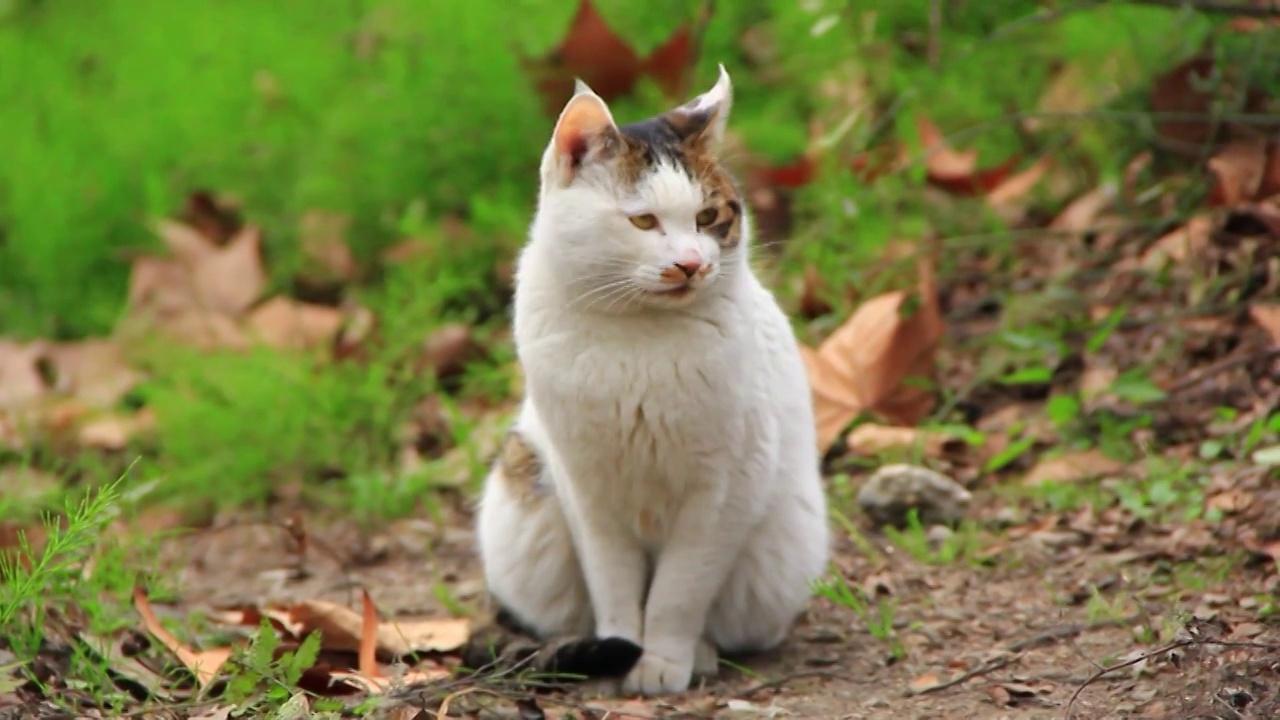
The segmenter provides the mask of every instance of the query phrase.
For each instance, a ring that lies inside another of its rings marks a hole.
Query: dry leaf
[[[52,372],[55,391],[73,396],[90,407],[106,409],[114,406],[142,380],[142,374],[130,366],[122,345],[115,340],[101,338],[54,345],[48,348],[48,357]]]
[[[267,279],[261,256],[261,232],[256,226],[245,225],[224,245],[216,246],[194,228],[170,221],[160,221],[155,227],[175,254],[170,258],[143,257],[137,260],[132,268],[129,291],[129,312],[124,327],[155,327],[177,340],[203,347],[246,347],[248,342],[235,320],[258,300],[266,286]]]
[[[189,716],[189,720],[228,720],[232,711],[237,708],[233,705],[220,705]]]
[[[111,413],[99,416],[81,425],[77,432],[77,441],[82,446],[111,451],[117,451],[126,448],[130,440],[136,436],[150,431],[155,426],[155,413],[150,408],[145,408],[134,414]]]
[[[1049,229],[1066,232],[1079,233],[1090,229],[1101,212],[1106,209],[1114,202],[1117,191],[1114,184],[1108,183],[1082,195],[1071,202],[1049,224]]]
[[[376,678],[380,676],[376,660],[379,621],[377,611],[367,591],[363,587],[361,591],[362,603],[362,620],[358,656],[358,672],[368,678]]]
[[[801,345],[799,350],[805,364],[813,399],[819,449],[824,452],[839,435],[846,425],[862,412],[863,406],[849,383],[845,383],[837,371],[830,366],[827,361],[811,348]]]
[[[261,232],[256,226],[246,226],[224,247],[218,248],[215,253],[192,268],[192,282],[201,307],[209,311],[234,316],[241,314],[258,300],[266,286],[267,280],[261,257]]]
[[[873,455],[897,448],[919,448],[927,457],[938,457],[944,454],[949,447],[956,442],[952,437],[943,433],[926,431],[918,428],[882,425],[873,423],[864,423],[853,429],[846,437],[846,444],[850,451],[864,455]]]
[[[360,652],[364,620],[362,614],[343,605],[321,600],[307,600],[282,609],[266,610],[265,614],[278,620],[293,634],[300,637],[319,629],[323,635],[323,647],[330,650]],[[446,652],[458,649],[468,640],[470,632],[470,620],[465,618],[431,618],[427,619],[401,619],[379,622],[377,629],[377,650],[385,654],[396,657],[408,655],[414,652]]]
[[[342,327],[343,319],[341,311],[331,307],[306,303],[282,296],[277,296],[257,308],[248,316],[247,323],[255,338],[269,346],[279,349],[308,349],[331,343]]]
[[[1036,485],[1050,482],[1057,483],[1069,483],[1104,476],[1117,474],[1125,469],[1125,465],[1104,455],[1096,449],[1071,453],[1041,460],[1029,471],[1024,480],[1025,485]]]
[[[1218,203],[1233,207],[1255,198],[1262,185],[1268,159],[1268,143],[1262,138],[1247,139],[1230,142],[1205,164],[1215,179],[1214,198]]]
[[[40,363],[47,362],[48,344],[42,342],[24,343],[0,339],[0,411],[25,409],[47,396],[51,389],[40,372]]]
[[[1249,309],[1250,316],[1256,324],[1263,328],[1269,334],[1274,345],[1280,346],[1280,304],[1273,304],[1253,303]]]
[[[910,692],[914,694],[918,694],[926,691],[940,684],[940,680],[936,674],[930,673],[925,673],[914,678],[910,681],[909,686]]]
[[[909,316],[903,314],[909,298],[908,293],[899,291],[878,296],[866,302],[814,352],[803,352],[813,393],[820,448],[825,450],[849,421],[864,407],[897,425],[913,425],[927,415],[933,405],[934,396],[928,389],[906,383],[908,378],[930,379],[934,376],[936,352],[944,330],[930,260],[923,257],[920,263],[920,303]]]
[[[428,666],[420,668],[413,668],[400,675],[370,677],[357,672],[343,671],[336,671],[329,674],[331,678],[362,688],[366,692],[372,694],[380,694],[397,685],[401,686],[428,683],[452,677],[452,673],[447,668],[432,666]]]
[[[163,626],[155,615],[143,590],[139,587],[134,590],[134,604],[141,617],[148,632],[177,657],[182,664],[194,673],[200,686],[205,687],[215,679],[219,670],[232,654],[232,648],[218,648],[202,651],[196,651],[184,645]]]
[[[1141,256],[1140,263],[1146,269],[1156,271],[1169,262],[1181,263],[1194,256],[1200,255],[1209,245],[1215,222],[1210,216],[1202,214],[1193,217],[1183,226],[1167,233],[1150,246]]]
[[[981,195],[991,192],[1006,180],[1020,159],[1016,156],[995,167],[984,169],[977,169],[978,155],[976,150],[958,151],[947,145],[940,131],[934,123],[926,117],[920,116],[917,121],[918,132],[926,154],[926,175],[930,183],[956,193],[970,195]]]
[[[467,363],[471,362],[481,354],[482,349],[474,339],[471,327],[463,324],[449,324],[441,327],[432,333],[424,342],[418,368],[419,372],[431,371],[439,379],[457,376],[462,373]]]
[[[986,197],[987,203],[992,206],[1000,206],[1009,204],[1020,199],[1029,193],[1041,180],[1053,164],[1053,157],[1046,155],[1024,170],[1006,178],[988,193]]]
[[[351,218],[346,214],[315,210],[304,212],[299,222],[299,237],[302,253],[305,259],[329,278],[344,281],[354,280],[357,269],[356,261],[352,252],[345,239]]]
[[[385,621],[379,626],[379,638],[384,643],[389,636],[398,638],[400,646],[418,652],[450,652],[460,648],[469,640],[471,629],[471,621],[467,618],[400,619]]]

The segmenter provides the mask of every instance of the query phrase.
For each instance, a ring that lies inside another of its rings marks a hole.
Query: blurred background
[[[757,266],[794,318],[801,340],[815,345],[869,296],[914,285],[922,241],[942,241],[943,309],[958,307],[989,277],[1002,293],[1026,291],[1027,241],[1042,251],[1068,235],[1096,237],[1098,223],[1148,244],[1207,206],[1247,202],[1280,177],[1268,160],[1251,174],[1215,171],[1210,161],[1227,146],[1266,158],[1280,83],[1280,48],[1266,3],[973,0],[501,0],[272,0],[0,1],[0,442],[7,513],[29,515],[71,487],[124,474],[154,481],[150,491],[205,510],[317,492],[371,518],[413,512],[433,486],[473,486],[521,387],[507,327],[512,265],[534,206],[537,162],[576,75],[605,97],[623,123],[659,112],[702,92],[724,62],[736,85],[728,156],[758,220]],[[1082,307],[1049,293],[1043,317]],[[940,421],[965,408],[961,398],[942,406]],[[1061,211],[1078,198],[1088,201],[1065,220]],[[1105,242],[1080,251],[1107,253],[1120,245]],[[961,250],[980,264],[954,265]]]

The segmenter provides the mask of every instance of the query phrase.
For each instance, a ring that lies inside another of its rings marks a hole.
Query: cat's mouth
[[[655,295],[677,299],[684,298],[696,291],[694,287],[690,282],[672,287],[653,291]]]

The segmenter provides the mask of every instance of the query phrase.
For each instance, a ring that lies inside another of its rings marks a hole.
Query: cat
[[[680,693],[698,676],[715,676],[719,653],[759,652],[778,646],[803,612],[829,557],[829,536],[809,386],[789,321],[748,265],[749,219],[738,187],[718,158],[732,102],[731,79],[722,64],[714,87],[683,105],[647,120],[618,126],[606,102],[580,80],[558,119],[541,161],[538,206],[515,274],[514,337],[527,388],[523,403],[482,490],[477,515],[478,550],[490,596],[508,617],[538,639],[562,639],[542,657],[541,668],[572,668],[589,676],[617,675],[614,690],[630,695]],[[491,646],[477,661],[502,653]]]

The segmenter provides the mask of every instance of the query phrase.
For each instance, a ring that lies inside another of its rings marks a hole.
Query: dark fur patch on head
[[[706,189],[708,206],[717,208],[717,221],[701,230],[717,239],[723,249],[732,249],[740,243],[742,234],[742,204],[737,186],[730,174],[723,168],[710,145],[707,132],[713,117],[708,113],[688,113],[681,111],[673,111],[620,127],[625,147],[619,158],[622,176],[630,184],[636,183],[647,172],[663,161],[683,170]]]
[[[542,495],[541,480],[543,469],[541,460],[536,451],[519,431],[513,428],[507,434],[502,443],[497,460],[498,468],[509,489],[518,497],[531,501],[535,500]]]

